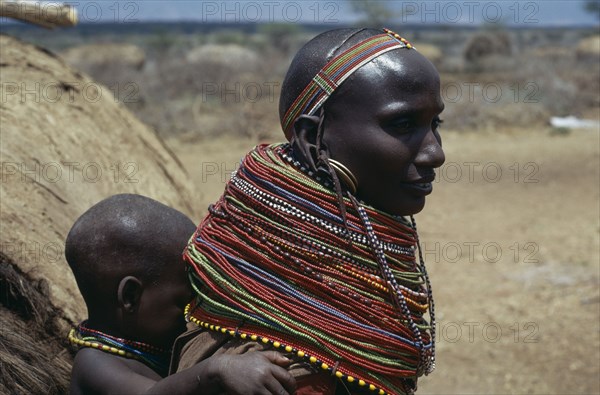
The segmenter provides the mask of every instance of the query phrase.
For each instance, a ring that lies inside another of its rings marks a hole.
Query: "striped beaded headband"
[[[398,48],[413,48],[411,44],[399,35],[388,29],[383,29],[384,33],[370,37],[358,43],[332,59],[320,70],[287,110],[283,118],[282,127],[286,137],[290,137],[293,123],[301,114],[313,115],[346,79],[362,66],[385,53]]]

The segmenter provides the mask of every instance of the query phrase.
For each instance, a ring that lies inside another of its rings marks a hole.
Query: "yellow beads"
[[[402,37],[398,34],[389,29],[383,29],[385,33],[386,33],[392,36],[393,37],[406,45],[406,48],[410,49],[413,48],[411,44],[406,39]]]
[[[112,346],[105,345],[100,343],[87,340],[80,339],[75,336],[75,330],[71,329],[68,336],[68,340],[74,345],[81,347],[94,348],[102,351],[112,353],[124,357],[132,359],[139,359],[136,355],[117,348]]]
[[[307,355],[304,351],[300,350],[295,351],[292,346],[283,344],[279,341],[271,339],[254,334],[250,334],[239,332],[223,327],[214,325],[200,321],[190,316],[189,320],[202,327],[209,328],[218,332],[227,333],[233,337],[238,336],[244,340],[258,341],[264,344],[272,343],[274,348],[278,348],[282,347],[287,353],[295,352],[298,358],[303,358],[308,357],[309,362],[318,366],[324,370],[332,370],[330,366],[326,363],[321,361],[314,356]],[[349,383],[357,382],[358,386],[363,387],[368,387],[369,390],[375,392],[379,395],[387,395],[383,389],[378,388],[373,384],[368,383],[361,379],[348,375],[347,376],[339,370],[330,371],[337,379],[345,380]],[[376,288],[385,289],[385,287],[371,279],[358,275],[359,278],[367,282]],[[124,355],[122,350],[117,351],[109,350],[113,352],[118,352],[119,355]],[[91,347],[98,347],[99,344],[91,343]],[[357,274],[347,271],[351,274]]]

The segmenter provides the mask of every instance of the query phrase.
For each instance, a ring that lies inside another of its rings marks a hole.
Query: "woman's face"
[[[352,171],[358,181],[357,196],[367,203],[390,214],[409,215],[417,213],[423,209],[426,195],[431,194],[434,169],[442,165],[445,159],[438,130],[440,114],[444,107],[440,94],[439,76],[433,65],[415,50],[400,49],[385,54],[359,69],[351,78],[344,83],[326,105],[323,141],[329,149],[331,158],[341,162]]]

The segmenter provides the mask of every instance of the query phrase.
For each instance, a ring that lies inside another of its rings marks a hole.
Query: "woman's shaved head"
[[[280,120],[283,126],[284,116],[292,104],[320,70],[335,56],[354,45],[370,37],[382,34],[384,30],[378,29],[367,29],[345,28],[328,31],[317,36],[311,40],[300,49],[293,59],[287,73],[282,86],[279,107]],[[288,139],[291,137],[286,135]]]

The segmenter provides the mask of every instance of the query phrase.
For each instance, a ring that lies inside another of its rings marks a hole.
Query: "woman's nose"
[[[445,161],[445,155],[441,143],[441,139],[438,134],[432,131],[429,131],[423,140],[418,154],[415,160],[415,165],[420,167],[439,168]]]

